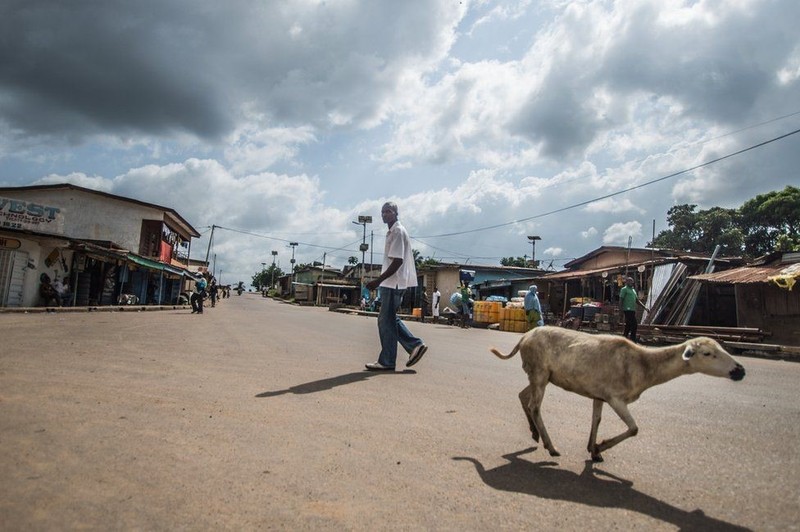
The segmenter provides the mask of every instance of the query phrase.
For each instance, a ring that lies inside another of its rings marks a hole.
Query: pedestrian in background
[[[424,323],[426,314],[428,314],[429,299],[426,291],[423,288],[421,296],[421,322]]]
[[[635,343],[638,341],[637,336],[638,321],[636,315],[636,306],[637,304],[649,312],[649,309],[639,300],[638,295],[634,287],[634,278],[629,276],[625,279],[625,284],[620,291],[619,295],[620,307],[624,314],[625,322],[623,336]]]
[[[459,290],[461,301],[461,311],[462,309],[461,324],[461,328],[467,328],[471,313],[470,304],[471,292],[467,281],[462,280]]]
[[[208,292],[211,302],[212,308],[216,306],[216,303],[218,295],[218,286],[215,278],[212,277],[210,284],[208,288]]]
[[[535,327],[544,325],[542,314],[542,310],[540,301],[538,297],[538,287],[535,285],[531,285],[524,299],[524,308],[528,325],[528,330],[534,329]]]
[[[192,314],[203,314],[203,302],[207,294],[206,290],[207,284],[205,277],[201,275],[198,279],[195,280],[195,291],[191,294],[190,301],[192,308]]]
[[[406,367],[414,366],[427,351],[427,347],[421,339],[414,336],[397,315],[405,289],[417,287],[417,279],[415,263],[408,234],[398,219],[398,206],[393,202],[386,202],[381,209],[382,220],[388,227],[385,243],[382,268],[380,276],[366,284],[369,290],[378,290],[378,298],[381,302],[378,319],[378,328],[381,346],[380,354],[376,362],[366,364],[366,369],[372,371],[394,370],[397,356],[397,347],[398,341],[409,355]]]
[[[432,308],[433,322],[436,323],[438,322],[439,314],[439,310],[441,298],[441,294],[436,286],[434,286],[434,291],[432,295]]]

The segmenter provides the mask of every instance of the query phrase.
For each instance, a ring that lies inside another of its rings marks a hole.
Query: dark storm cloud
[[[183,131],[209,140],[230,131],[245,109],[286,124],[327,124],[331,116],[348,124],[373,119],[382,97],[394,88],[398,75],[411,56],[417,60],[437,47],[439,21],[412,3],[376,3],[336,5],[253,1],[150,0],[44,1],[6,3],[0,10],[0,120],[19,136],[67,134],[74,139],[92,133],[163,135]]]
[[[158,134],[172,130],[185,130],[201,136],[215,136],[228,127],[224,109],[216,102],[214,83],[204,72],[192,47],[202,38],[198,30],[177,25],[164,27],[163,20],[181,20],[180,10],[165,8],[158,2],[148,6],[143,2],[49,2],[35,1],[7,3],[0,16],[0,111],[13,130],[31,134],[56,134],[69,132],[72,137],[101,130],[120,133],[145,132]]]
[[[778,81],[776,74],[796,47],[796,26],[800,12],[797,3],[765,2],[759,4],[758,9],[731,9],[719,14],[719,19],[711,21],[703,18],[682,24],[665,24],[653,5],[643,5],[631,16],[631,21],[609,49],[598,73],[598,81],[616,90],[627,92],[642,91],[673,98],[684,106],[685,112],[697,118],[704,117],[712,122],[734,124],[746,117],[761,98],[775,89]]]
[[[605,12],[585,10],[568,10],[563,22],[569,29],[558,36],[568,42],[553,52],[552,63],[543,74],[541,84],[531,91],[517,118],[509,124],[511,131],[540,146],[542,154],[554,159],[583,152],[600,134],[633,120],[638,97],[665,98],[695,123],[728,128],[743,127],[796,111],[800,95],[798,84],[781,85],[777,73],[792,61],[793,54],[797,54],[797,25],[800,21],[800,3],[784,0],[726,5],[724,10],[708,5],[686,6],[682,9],[666,10],[656,2],[632,2],[623,18]],[[595,98],[597,91],[604,93],[600,104]],[[597,31],[598,26],[613,29]]]
[[[512,131],[523,134],[535,143],[540,143],[542,155],[554,159],[560,159],[583,150],[594,138],[604,125],[593,109],[586,104],[581,91],[576,91],[571,83],[558,77],[551,77],[544,88],[522,108],[518,118],[510,126]]]

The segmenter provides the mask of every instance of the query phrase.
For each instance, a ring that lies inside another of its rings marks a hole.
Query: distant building
[[[717,318],[715,325],[759,329],[767,333],[764,342],[796,346],[800,346],[800,252],[775,252],[744,266],[719,272],[694,275],[688,278],[700,283],[703,288],[702,297],[706,300]]]
[[[142,304],[177,302],[185,279],[193,274],[187,270],[191,239],[201,236],[180,214],[170,208],[68,184],[55,184],[20,187],[0,188],[0,306],[36,306],[41,305],[40,288],[45,275],[53,281],[57,278],[68,282],[73,292],[73,303],[78,306],[115,304],[121,294],[132,294]]]

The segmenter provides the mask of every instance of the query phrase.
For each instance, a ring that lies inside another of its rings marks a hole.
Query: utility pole
[[[289,244],[292,248],[292,257],[290,261],[292,270],[290,279],[291,283],[290,288],[290,294],[294,294],[295,290],[294,289],[294,285],[295,263],[295,248],[300,244],[297,242],[290,242]]]
[[[272,266],[271,283],[270,288],[274,290],[274,284],[275,266],[275,262],[278,252],[272,249],[271,253],[273,257]]]
[[[361,285],[364,286],[365,268],[365,252],[369,249],[369,245],[366,244],[366,223],[372,223],[372,216],[358,216],[358,221],[351,222],[358,225],[362,225],[363,229],[362,239],[362,243],[359,248],[362,253],[361,272]]]
[[[211,246],[212,246],[215,225],[212,224],[211,229],[207,251],[205,258],[206,265],[208,265],[209,258]]]

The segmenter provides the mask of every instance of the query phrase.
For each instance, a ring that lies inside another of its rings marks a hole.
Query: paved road
[[[415,323],[409,325],[431,348],[414,370],[379,375],[362,371],[363,363],[376,359],[377,335],[374,318],[292,306],[249,294],[232,297],[199,317],[186,310],[0,315],[0,530],[252,529],[453,530],[589,529],[594,530],[796,530],[800,521],[800,398],[800,363],[743,358],[748,377],[738,383],[702,376],[684,377],[648,391],[631,409],[640,426],[640,435],[605,453],[605,463],[592,465],[585,449],[591,415],[591,402],[551,387],[544,402],[545,421],[562,456],[555,459],[532,445],[516,394],[526,383],[518,358],[502,362],[486,351],[492,344],[508,352],[518,334]],[[601,436],[623,431],[623,424],[608,410],[601,426]]]

